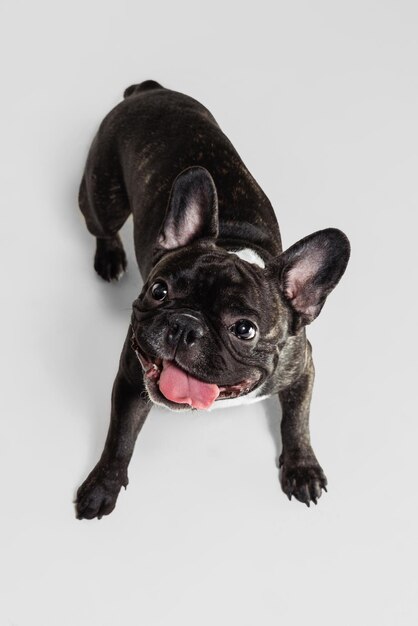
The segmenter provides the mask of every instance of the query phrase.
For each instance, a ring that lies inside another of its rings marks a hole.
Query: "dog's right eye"
[[[256,334],[256,326],[249,320],[245,319],[241,319],[234,324],[230,329],[239,339],[246,340],[250,340],[254,338]]]
[[[168,288],[165,282],[161,281],[154,283],[152,287],[151,288],[151,294],[154,299],[158,301],[163,301],[167,296],[168,292]]]

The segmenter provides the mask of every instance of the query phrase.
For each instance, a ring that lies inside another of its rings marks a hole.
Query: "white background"
[[[411,625],[417,623],[417,420],[415,407],[417,360],[416,240],[418,187],[418,7],[413,1],[188,2],[78,1],[1,1],[1,278],[0,569],[0,626],[263,625]],[[107,285],[95,276],[92,265],[93,244],[77,208],[77,191],[88,147],[102,117],[120,100],[125,86],[150,78],[196,97],[211,110],[276,208],[286,247],[313,231],[333,225],[346,231],[352,243],[352,258],[344,278],[309,331],[317,369],[311,420],[314,449],[329,478],[329,491],[314,508],[288,501],[280,489],[276,470],[278,409],[275,399],[243,409],[177,414],[154,408],[141,433],[130,468],[130,484],[110,518],[77,522],[72,503],[75,491],[100,455],[107,429],[111,387],[130,314],[140,283],[132,253],[130,223],[123,233],[130,260],[129,271],[119,285]]]

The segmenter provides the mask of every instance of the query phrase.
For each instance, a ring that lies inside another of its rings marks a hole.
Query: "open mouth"
[[[177,404],[187,405],[197,409],[208,409],[218,400],[236,398],[249,392],[255,384],[255,380],[245,380],[233,385],[225,386],[219,386],[214,383],[207,383],[195,377],[177,364],[175,360],[167,360],[159,358],[153,359],[146,355],[140,348],[133,334],[132,339],[132,346],[141,365],[147,382],[155,385],[166,399]]]

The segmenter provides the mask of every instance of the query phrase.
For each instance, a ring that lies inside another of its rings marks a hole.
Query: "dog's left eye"
[[[163,301],[167,296],[168,292],[168,288],[165,282],[161,281],[155,283],[154,284],[151,289],[151,294],[154,299],[158,301]]]
[[[256,334],[256,327],[251,321],[244,319],[238,321],[229,328],[238,338],[245,340],[250,340],[254,338]]]

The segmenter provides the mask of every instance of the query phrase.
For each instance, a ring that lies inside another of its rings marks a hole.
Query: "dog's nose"
[[[176,346],[181,342],[188,347],[192,346],[197,341],[204,335],[204,327],[198,318],[190,314],[185,313],[181,314],[173,315],[170,320],[167,335],[167,342],[172,346]]]

